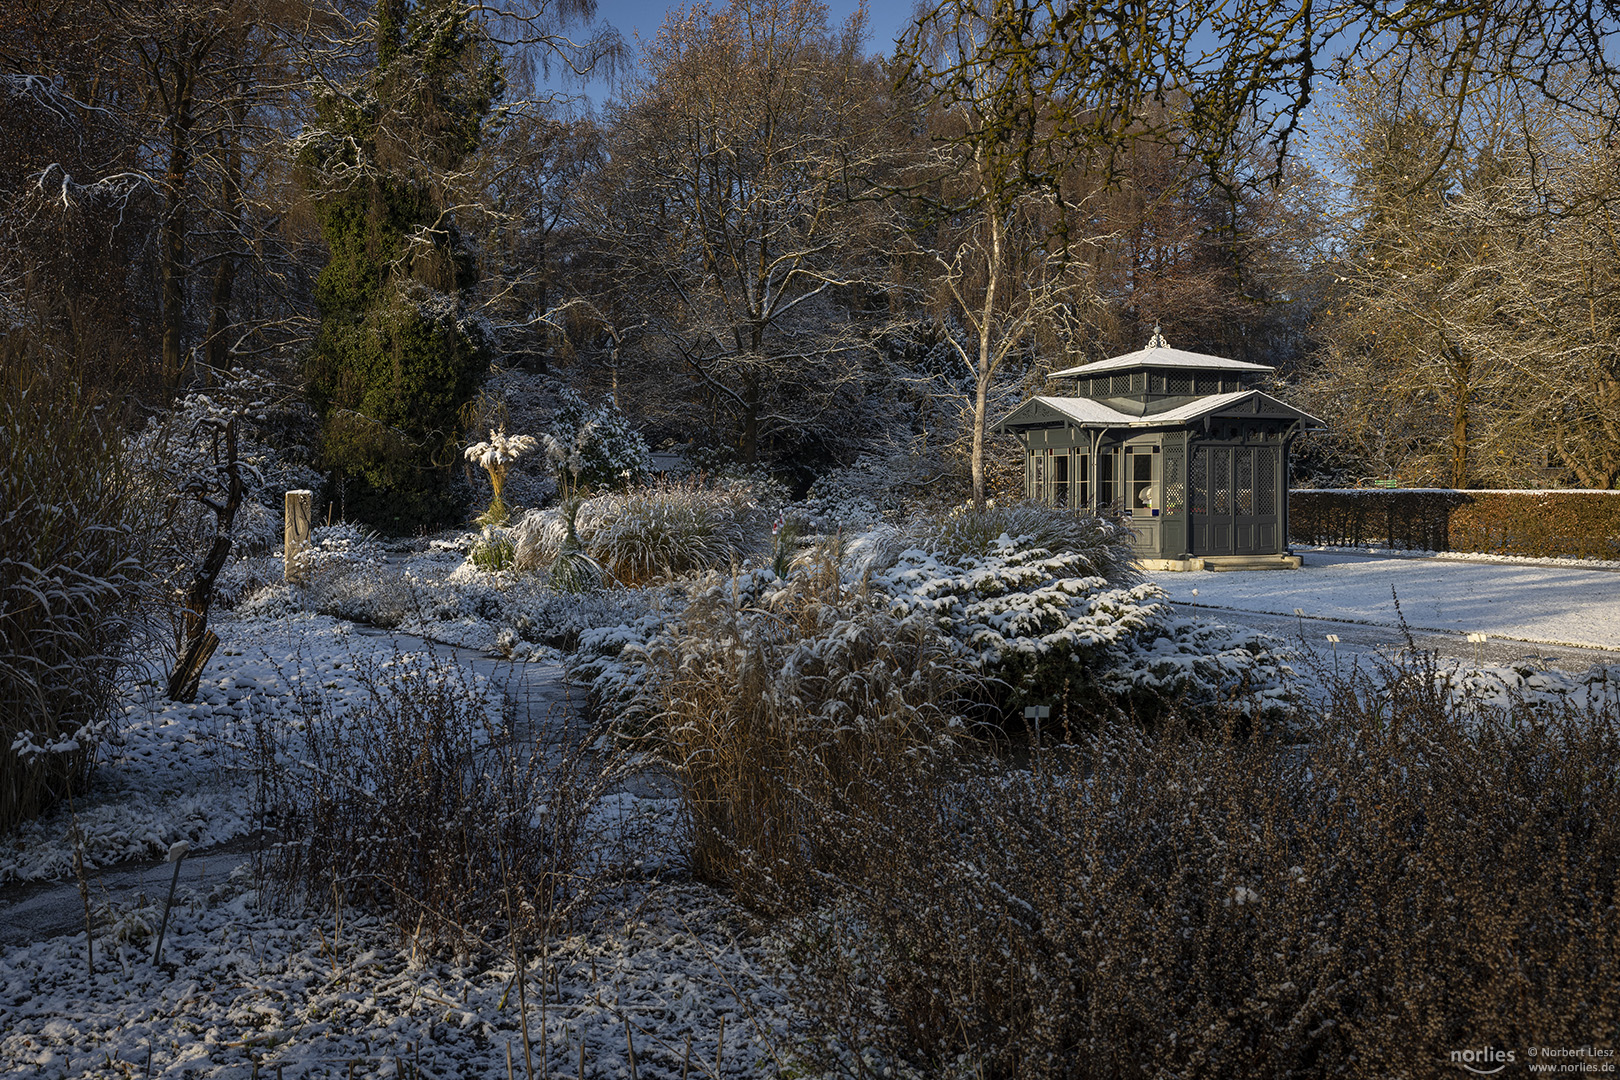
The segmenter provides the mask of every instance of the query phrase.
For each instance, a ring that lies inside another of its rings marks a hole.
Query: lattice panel
[[[1171,395],[1190,395],[1193,391],[1193,381],[1191,377],[1182,375],[1176,375],[1168,378],[1167,383],[1167,392]]]
[[[1256,513],[1263,516],[1274,515],[1277,511],[1276,461],[1273,453],[1268,447],[1257,451],[1256,472]]]
[[[1232,511],[1232,495],[1230,469],[1230,456],[1227,452],[1221,451],[1210,454],[1210,487],[1211,515],[1229,516]]]
[[[1182,454],[1166,452],[1164,456],[1164,509],[1166,514],[1176,514],[1182,511],[1185,501],[1185,484],[1182,473]]]
[[[1202,447],[1194,446],[1188,478],[1192,488],[1192,512],[1197,515],[1207,515],[1209,508],[1209,486],[1207,480],[1208,465],[1210,460],[1210,454]]]
[[[1252,448],[1244,447],[1236,450],[1234,454],[1235,462],[1237,497],[1236,513],[1241,516],[1254,516],[1254,500],[1255,452]]]
[[[1218,378],[1207,376],[1200,376],[1196,378],[1196,387],[1195,392],[1201,395],[1219,393],[1220,383]]]

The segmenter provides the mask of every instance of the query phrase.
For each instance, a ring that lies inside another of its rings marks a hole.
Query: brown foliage
[[[1338,491],[1295,491],[1289,497],[1289,539],[1302,543],[1349,545],[1371,544],[1416,550],[1463,551],[1533,556],[1613,559],[1620,556],[1620,492],[1398,490],[1357,489]]]
[[[797,993],[824,1041],[813,1056],[838,1075],[883,1075],[886,1063],[909,1062],[923,1075],[989,1077],[1452,1076],[1451,1050],[1611,1044],[1620,1019],[1620,921],[1615,904],[1620,872],[1620,715],[1614,702],[1585,712],[1518,705],[1503,712],[1452,703],[1436,685],[1432,662],[1328,678],[1328,710],[1305,744],[1285,745],[1169,729],[1150,737],[1129,730],[1035,756],[1028,771],[991,770],[956,778],[897,756],[872,763],[860,800],[813,802],[807,831],[828,855],[815,908],[787,933]]]

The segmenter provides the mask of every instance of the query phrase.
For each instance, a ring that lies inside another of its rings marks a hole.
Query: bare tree
[[[698,8],[672,15],[643,55],[643,73],[609,109],[607,160],[588,223],[619,279],[612,290],[622,323],[647,322],[649,339],[671,352],[742,461],[755,462],[776,439],[812,426],[857,378],[864,337],[851,304],[870,276],[861,261],[860,222],[869,211],[853,199],[866,190],[866,173],[883,152],[875,70],[861,57],[858,22],[833,32],[816,0],[737,0],[719,13]]]
[[[1414,79],[1412,67],[1379,66],[1347,84],[1330,145],[1349,178],[1341,219],[1349,245],[1336,267],[1337,293],[1323,325],[1329,354],[1309,388],[1325,400],[1336,400],[1342,435],[1392,471],[1461,488],[1480,483],[1515,485],[1542,481],[1551,457],[1590,486],[1609,487],[1615,482],[1614,424],[1601,403],[1614,394],[1615,338],[1612,265],[1614,208],[1620,193],[1602,127],[1570,111],[1521,95],[1507,79],[1477,78],[1473,92],[1460,101],[1445,95],[1441,78]]]

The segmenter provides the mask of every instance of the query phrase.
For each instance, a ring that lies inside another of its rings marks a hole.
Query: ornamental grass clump
[[[579,547],[609,578],[624,585],[643,585],[681,575],[727,567],[756,550],[763,542],[766,514],[749,488],[709,487],[695,480],[675,481],[660,479],[652,484],[569,503],[563,507],[528,513],[514,526],[516,570],[533,571],[549,567],[566,549],[572,527]]]
[[[37,815],[59,799],[82,791],[92,767],[115,688],[114,679],[135,618],[135,603],[145,581],[141,538],[148,530],[136,527],[137,504],[120,458],[118,431],[69,378],[34,361],[20,331],[6,347],[0,383],[0,693],[0,833]]]
[[[710,576],[696,588],[689,606],[645,650],[651,693],[658,703],[652,739],[673,769],[694,830],[692,869],[703,879],[726,883],[749,903],[768,908],[789,907],[825,865],[827,855],[807,813],[810,805],[860,804],[882,761],[912,757],[950,759],[971,739],[966,713],[977,687],[957,648],[927,620],[893,616],[883,598],[841,581],[833,566],[782,581],[766,568],[734,577]]]
[[[508,435],[503,426],[496,430],[491,430],[489,439],[469,446],[464,452],[466,459],[482,467],[490,478],[493,495],[489,507],[476,519],[477,523],[489,526],[501,526],[507,524],[510,514],[503,500],[503,492],[509,467],[522,456],[538,447],[539,441],[531,435]]]

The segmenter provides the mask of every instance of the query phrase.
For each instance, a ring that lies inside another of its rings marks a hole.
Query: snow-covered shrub
[[[307,608],[336,617],[393,628],[419,605],[409,583],[387,566],[385,548],[376,534],[357,524],[344,522],[313,529],[309,546],[301,557],[302,577],[294,592],[295,599]]]
[[[561,404],[553,419],[551,428],[542,438],[548,459],[555,468],[559,490],[568,491],[617,489],[639,482],[651,468],[651,457],[646,442],[624,414],[609,399],[591,406],[570,389],[561,391]]]
[[[641,584],[667,577],[730,565],[765,543],[766,515],[750,487],[709,487],[698,482],[658,480],[650,485],[595,497],[578,504],[574,522],[580,549],[611,576],[623,584]],[[569,541],[569,507],[528,512],[515,526],[515,568],[523,572],[549,566]]]
[[[887,451],[862,453],[851,465],[834,469],[818,477],[792,512],[803,518],[811,530],[821,532],[854,532],[872,528],[884,521],[902,520],[916,510],[919,498],[946,475],[947,468],[920,438]]]
[[[1024,705],[1050,706],[1062,720],[1089,725],[1099,705],[1155,711],[1174,701],[1186,709],[1236,701],[1253,714],[1279,719],[1290,709],[1294,674],[1277,642],[1259,633],[1178,617],[1159,586],[1140,582],[1119,554],[1119,530],[1109,523],[1035,511],[1023,526],[1045,529],[1049,540],[1071,543],[1080,550],[1054,551],[1039,545],[1029,531],[1010,538],[1004,530],[988,541],[987,518],[999,524],[1020,521],[1016,513],[992,510],[982,514],[960,513],[940,526],[882,527],[854,537],[830,536],[795,559],[791,573],[796,580],[836,565],[847,586],[868,586],[896,618],[925,618],[958,645],[999,704],[1015,717]],[[645,717],[656,672],[636,670],[655,641],[640,637],[641,648],[624,649],[615,635],[632,635],[632,627],[581,638],[577,674],[592,681],[594,701],[610,716]],[[1099,565],[1123,581],[1096,573]]]
[[[1007,538],[1023,547],[1079,556],[1091,574],[1119,584],[1138,580],[1129,530],[1118,522],[1085,512],[1028,501],[1005,504],[989,503],[983,510],[962,505],[941,516],[921,516],[911,519],[906,530],[918,547],[956,558],[989,555]]]
[[[648,616],[655,602],[662,602],[666,599],[655,590],[631,589],[605,589],[586,594],[570,594],[543,587],[526,590],[516,586],[505,595],[504,617],[524,640],[567,650],[576,648],[582,636],[599,628],[617,628]]]
[[[792,506],[791,513],[804,522],[806,530],[813,533],[862,532],[874,528],[883,523],[884,515],[874,500],[866,495],[850,495],[816,494],[813,488],[812,493]]]
[[[868,575],[872,587],[890,597],[897,613],[927,615],[978,657],[983,674],[1011,692],[1007,707],[1075,705],[1075,721],[1086,715],[1098,694],[1111,699],[1130,698],[1137,705],[1177,700],[1187,707],[1240,699],[1252,710],[1269,714],[1287,709],[1292,672],[1271,638],[1176,616],[1157,584],[1135,584],[1122,529],[1104,520],[1026,505],[953,512],[938,523],[915,522],[904,532],[881,530],[845,545],[846,573]]]
[[[147,522],[138,518],[120,456],[116,428],[62,373],[35,369],[30,358],[10,355],[0,379],[0,833],[33,816],[69,793],[81,791],[91,769],[145,572],[141,563]]]

